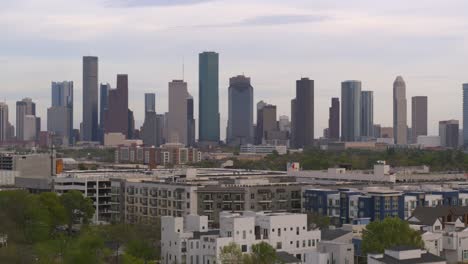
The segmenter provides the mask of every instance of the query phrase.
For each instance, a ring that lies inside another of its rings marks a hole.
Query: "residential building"
[[[395,144],[399,145],[403,145],[407,144],[407,129],[408,131],[407,122],[407,109],[406,90],[406,86],[405,82],[401,76],[397,76],[393,84],[393,126],[394,132]]]
[[[441,146],[443,147],[450,148],[454,148],[454,149],[458,148],[459,142],[459,124],[458,120],[446,120],[444,121],[439,121],[439,135],[441,142]]]
[[[159,165],[163,166],[168,165],[182,165],[200,162],[201,160],[201,152],[197,149],[185,146],[179,143],[167,143],[157,147],[150,146],[144,147],[134,146],[121,146],[117,148],[115,160],[116,163],[132,163],[148,165],[153,168]]]
[[[365,139],[370,139],[374,137],[373,131],[374,127],[374,121],[373,114],[374,110],[373,99],[373,91],[362,91],[361,94],[361,137]]]
[[[240,145],[254,142],[253,115],[253,88],[250,82],[250,78],[243,75],[239,75],[230,78],[230,85],[228,89],[228,114],[227,137],[227,143],[230,145]]]
[[[416,143],[418,136],[427,136],[428,126],[428,96],[413,96],[412,99],[412,127],[411,125],[412,133],[412,143]]]
[[[314,123],[315,119],[314,114],[314,80],[310,80],[309,78],[302,78],[296,81],[296,96],[292,105],[292,114],[294,119],[292,132],[293,144],[294,148],[299,148],[312,147],[314,140]]]
[[[83,141],[98,141],[98,57],[84,56],[83,59],[83,102],[82,137]]]
[[[162,245],[161,259],[163,264],[180,263],[194,264],[199,263],[217,263],[222,248],[233,242],[239,245],[243,253],[250,253],[254,244],[265,242],[275,248],[277,252],[286,252],[294,256],[301,261],[305,261],[307,253],[316,249],[320,239],[320,230],[309,230],[307,226],[307,215],[303,214],[279,213],[270,214],[261,212],[257,213],[247,211],[242,213],[233,213],[223,212],[220,216],[220,229],[212,229],[208,228],[208,217],[196,215],[187,216],[183,218],[167,216],[161,219]]]
[[[405,246],[397,246],[389,249],[385,249],[385,252],[382,254],[368,254],[367,259],[367,264],[382,264],[405,263],[432,264],[446,264],[447,262],[444,258],[437,256],[433,254],[429,253],[425,250],[413,247]]]
[[[361,136],[361,81],[344,81],[341,85],[341,141],[359,141]]]
[[[328,130],[328,138],[332,140],[338,141],[340,138],[340,103],[339,98],[332,98],[331,101],[331,106],[329,109]]]
[[[259,145],[248,144],[244,145],[241,145],[240,150],[240,154],[271,154],[276,151],[279,155],[282,155],[287,153],[287,146],[283,145],[271,145],[265,144]]]
[[[204,52],[199,54],[199,130],[199,142],[211,144],[218,144],[220,139],[220,125],[219,102],[219,54],[215,52]]]

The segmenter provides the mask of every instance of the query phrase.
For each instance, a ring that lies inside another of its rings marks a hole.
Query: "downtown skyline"
[[[11,105],[27,95],[35,100],[44,128],[47,107],[51,105],[48,95],[51,81],[74,80],[75,94],[74,115],[75,129],[82,118],[82,90],[81,55],[94,55],[99,57],[99,82],[109,82],[115,88],[115,74],[123,72],[129,75],[129,108],[135,110],[136,128],[142,124],[145,110],[140,107],[144,93],[156,93],[157,113],[167,111],[167,82],[182,77],[182,61],[185,61],[185,78],[190,92],[198,105],[198,53],[204,50],[213,50],[219,53],[220,74],[219,78],[221,138],[225,138],[225,125],[227,121],[227,90],[229,78],[243,73],[251,78],[254,89],[254,102],[264,100],[277,106],[278,115],[290,115],[290,99],[295,96],[295,80],[308,76],[315,81],[315,120],[314,133],[317,137],[327,125],[329,101],[331,97],[339,96],[341,81],[356,79],[362,81],[363,90],[374,90],[374,121],[384,126],[392,126],[392,113],[383,109],[391,109],[392,83],[396,75],[403,75],[407,85],[407,97],[426,95],[429,99],[429,134],[437,134],[438,121],[449,119],[461,120],[461,83],[468,82],[468,76],[463,71],[468,65],[464,59],[468,54],[463,44],[467,34],[459,29],[466,24],[463,12],[467,4],[462,1],[432,2],[421,5],[421,1],[393,3],[374,3],[370,1],[358,1],[352,4],[342,1],[296,1],[286,4],[279,1],[240,1],[233,4],[226,1],[175,1],[176,5],[162,5],[160,1],[133,1],[132,6],[120,1],[86,1],[62,3],[46,0],[38,4],[28,0],[13,1],[7,0],[0,3],[2,17],[0,25],[7,25],[5,42],[1,44],[0,69],[4,74],[2,92],[10,108],[10,120],[14,119],[15,111]],[[249,12],[238,15],[223,15],[226,10],[242,10],[249,6]],[[195,20],[189,18],[205,10],[210,10],[206,16]],[[169,18],[176,13],[186,18],[183,22]],[[23,27],[16,27],[14,32],[7,29],[16,22]],[[20,14],[28,14],[29,10],[36,12],[25,19]],[[99,20],[92,20],[93,14],[102,14]],[[49,22],[56,20],[65,21],[59,25]],[[131,21],[133,27],[123,26]],[[78,30],[81,34],[68,34]],[[77,7],[70,12],[70,5]],[[198,117],[198,106],[194,116]],[[441,97],[445,100],[434,100]]]

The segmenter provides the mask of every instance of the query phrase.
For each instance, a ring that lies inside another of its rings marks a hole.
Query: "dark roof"
[[[276,253],[278,260],[282,261],[279,263],[286,263],[284,264],[291,263],[301,263],[301,260],[300,260],[294,256],[289,253],[283,251],[277,252]]]
[[[385,255],[381,258],[373,258],[375,259],[382,263],[387,264],[418,264],[433,263],[437,263],[445,261],[445,259],[441,257],[434,255],[430,253],[423,253],[425,254],[421,254],[421,257],[416,259],[409,259],[399,260],[390,256],[383,254]]]
[[[347,234],[351,233],[351,231],[347,231],[342,229],[325,229],[321,231],[321,240],[328,241],[332,241]]]
[[[420,222],[420,224],[428,225],[432,225],[437,219],[441,217],[445,217],[451,214],[458,217],[463,216],[468,213],[468,206],[449,206],[443,205],[445,206],[427,207],[417,207],[414,211],[412,216],[416,217]],[[417,223],[419,222],[413,221],[408,221],[411,223]]]
[[[220,231],[218,230],[208,230],[210,231],[201,232],[197,231],[193,232],[193,239],[198,239],[202,236],[213,235],[219,235],[220,233]]]

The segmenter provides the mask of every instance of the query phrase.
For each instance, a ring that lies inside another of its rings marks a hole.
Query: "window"
[[[255,194],[253,193],[251,193],[251,199],[255,199]]]
[[[246,231],[245,230],[241,231],[243,232],[243,239],[246,239]]]
[[[277,242],[276,249],[282,249],[282,242]]]
[[[281,234],[281,228],[278,228],[278,235],[280,238]]]
[[[298,241],[300,240],[296,241],[296,247],[299,248],[300,246],[300,241]]]
[[[463,250],[463,255],[462,253],[463,260],[468,260],[468,250]]]
[[[308,243],[308,247],[311,247],[311,240],[309,238]]]
[[[232,235],[231,231],[228,231],[227,233],[227,237],[232,237]]]
[[[247,245],[242,245],[241,248],[242,253],[243,252],[247,252]]]

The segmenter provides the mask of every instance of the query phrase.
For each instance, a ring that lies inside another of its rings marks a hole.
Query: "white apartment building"
[[[220,214],[220,228],[208,230],[208,220],[207,216],[190,215],[183,217],[173,217],[167,216],[161,218],[162,240],[161,263],[166,264],[180,263],[195,264],[219,264],[219,256],[222,248],[232,242],[239,244],[243,253],[251,253],[252,245],[267,241],[278,252],[285,251],[306,263],[307,253],[317,250],[321,232],[317,230],[307,230],[307,215],[303,214],[281,213],[270,213],[245,211],[241,214],[224,212]]]
[[[389,249],[386,249],[383,254],[368,254],[367,259],[367,264],[391,264],[400,263],[435,264],[444,264],[448,263],[442,258],[438,256],[432,254],[426,251],[421,249],[403,246],[400,246]]]

